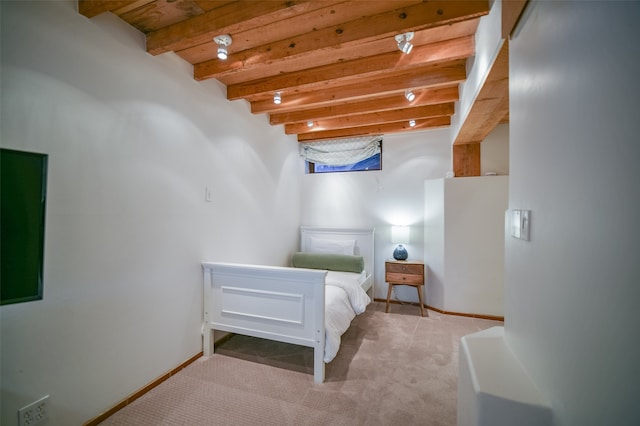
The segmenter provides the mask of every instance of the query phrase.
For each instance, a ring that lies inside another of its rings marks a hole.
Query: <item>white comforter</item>
[[[351,322],[355,316],[364,312],[367,306],[371,301],[369,297],[360,286],[364,276],[363,274],[329,271],[326,278],[325,293],[325,341],[324,362],[327,363],[333,360],[337,353],[340,345],[342,335],[348,328]]]

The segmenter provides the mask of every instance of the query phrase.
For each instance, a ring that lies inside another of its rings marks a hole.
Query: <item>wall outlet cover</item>
[[[48,403],[49,395],[47,395],[42,398],[18,410],[18,426],[35,426],[42,425],[48,418]]]

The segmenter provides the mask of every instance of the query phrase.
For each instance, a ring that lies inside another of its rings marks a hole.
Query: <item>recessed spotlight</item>
[[[232,45],[232,39],[230,35],[221,35],[214,37],[214,41],[218,46],[217,57],[222,60],[226,60],[228,56],[227,46]]]
[[[416,123],[416,121],[412,119],[412,120],[409,121],[409,126],[411,127],[415,127]]]
[[[414,46],[409,41],[413,39],[414,33],[412,32],[408,32],[403,34],[399,34],[394,37],[398,45],[398,49],[404,53],[409,54]]]
[[[314,122],[312,120],[308,120],[307,122],[307,126],[310,128],[312,128],[314,126]]]
[[[281,92],[275,92],[274,96],[273,101],[275,104],[281,104],[282,99],[281,94]]]
[[[410,90],[406,90],[405,93],[405,98],[410,102],[412,102],[415,98],[416,97],[414,93]]]

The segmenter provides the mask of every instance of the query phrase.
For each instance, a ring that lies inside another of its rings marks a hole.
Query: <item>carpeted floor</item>
[[[461,336],[503,323],[495,321],[444,315],[428,310],[428,317],[420,317],[418,306],[394,304],[386,315],[384,303],[372,303],[364,314],[357,317],[342,338],[342,345],[336,358],[326,366],[326,382],[319,385],[313,383],[313,350],[308,348],[236,335],[217,347],[213,357],[200,359],[106,420],[103,425],[422,425],[456,425],[456,396],[458,361],[458,343]]]

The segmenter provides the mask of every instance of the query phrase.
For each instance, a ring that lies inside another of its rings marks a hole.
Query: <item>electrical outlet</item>
[[[42,398],[18,410],[18,426],[35,426],[43,424],[48,418],[48,403],[49,395],[47,395]]]

